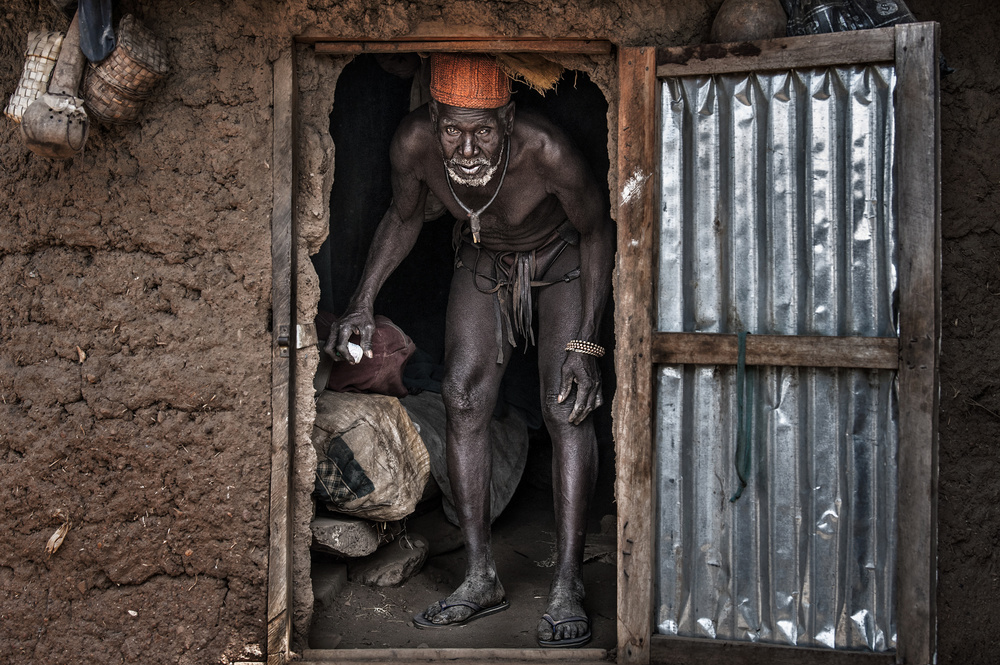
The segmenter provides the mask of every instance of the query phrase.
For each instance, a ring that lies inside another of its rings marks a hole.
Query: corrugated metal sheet
[[[664,366],[658,372],[657,466],[658,536],[657,625],[659,633],[811,646],[887,650],[895,648],[894,587],[897,424],[893,371],[767,367],[750,370],[755,389],[752,468],[747,489],[736,503],[729,501],[738,483],[733,463],[736,434],[736,367]],[[893,207],[893,69],[889,66],[864,66],[758,74],[667,79],[662,82],[662,201],[659,262],[658,329],[667,332],[748,332],[762,334],[896,336],[897,236]]]

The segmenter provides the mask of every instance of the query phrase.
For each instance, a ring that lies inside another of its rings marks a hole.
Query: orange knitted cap
[[[506,104],[510,98],[510,92],[508,79],[493,57],[480,54],[448,53],[434,53],[430,55],[431,67],[431,76],[430,89],[431,96],[440,103],[463,108],[486,109],[498,108]]]

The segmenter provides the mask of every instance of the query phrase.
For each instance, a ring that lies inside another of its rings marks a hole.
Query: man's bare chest
[[[440,176],[429,179],[429,187],[456,219],[470,222],[475,215],[484,246],[496,249],[525,250],[531,249],[550,236],[552,231],[567,218],[556,196],[547,192],[543,184],[518,174],[508,173],[502,180],[500,171],[483,187],[470,188],[448,182],[442,165]]]

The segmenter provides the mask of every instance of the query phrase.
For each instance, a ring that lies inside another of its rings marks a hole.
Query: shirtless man
[[[391,144],[393,201],[376,230],[361,281],[326,348],[351,362],[346,343],[356,332],[367,355],[374,326],[372,305],[381,286],[412,248],[422,226],[429,191],[462,223],[447,311],[443,392],[447,416],[446,444],[449,476],[468,554],[466,580],[450,595],[413,619],[420,628],[456,626],[508,608],[496,569],[490,539],[491,449],[487,431],[506,364],[518,345],[533,341],[531,315],[537,306],[539,366],[544,420],[553,442],[553,480],[557,538],[557,561],[547,611],[537,626],[537,639],[542,646],[581,646],[590,640],[590,624],[583,607],[584,589],[581,574],[588,503],[597,476],[597,447],[591,412],[603,403],[597,359],[605,352],[597,344],[599,324],[609,290],[614,248],[614,229],[598,187],[583,159],[560,130],[541,117],[527,113],[516,116],[506,77],[489,56],[438,54],[432,56],[431,103],[404,118]]]

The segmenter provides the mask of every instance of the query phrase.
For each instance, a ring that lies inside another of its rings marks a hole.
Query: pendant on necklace
[[[470,214],[470,229],[472,233],[474,244],[479,244],[480,240],[480,233],[481,227],[479,214],[475,212]]]
[[[473,210],[464,204],[456,193],[452,184],[452,180],[446,163],[444,164],[445,172],[445,180],[452,196],[461,208],[464,211],[469,215],[470,229],[473,239],[473,243],[478,245],[480,241],[480,232],[481,228],[480,215],[487,210],[497,197],[503,185],[509,163],[511,151],[509,146],[510,140],[508,136],[505,140],[501,148],[501,154],[506,153],[504,156],[504,166],[501,172],[499,181],[495,190],[492,196],[486,204],[478,210]]]

